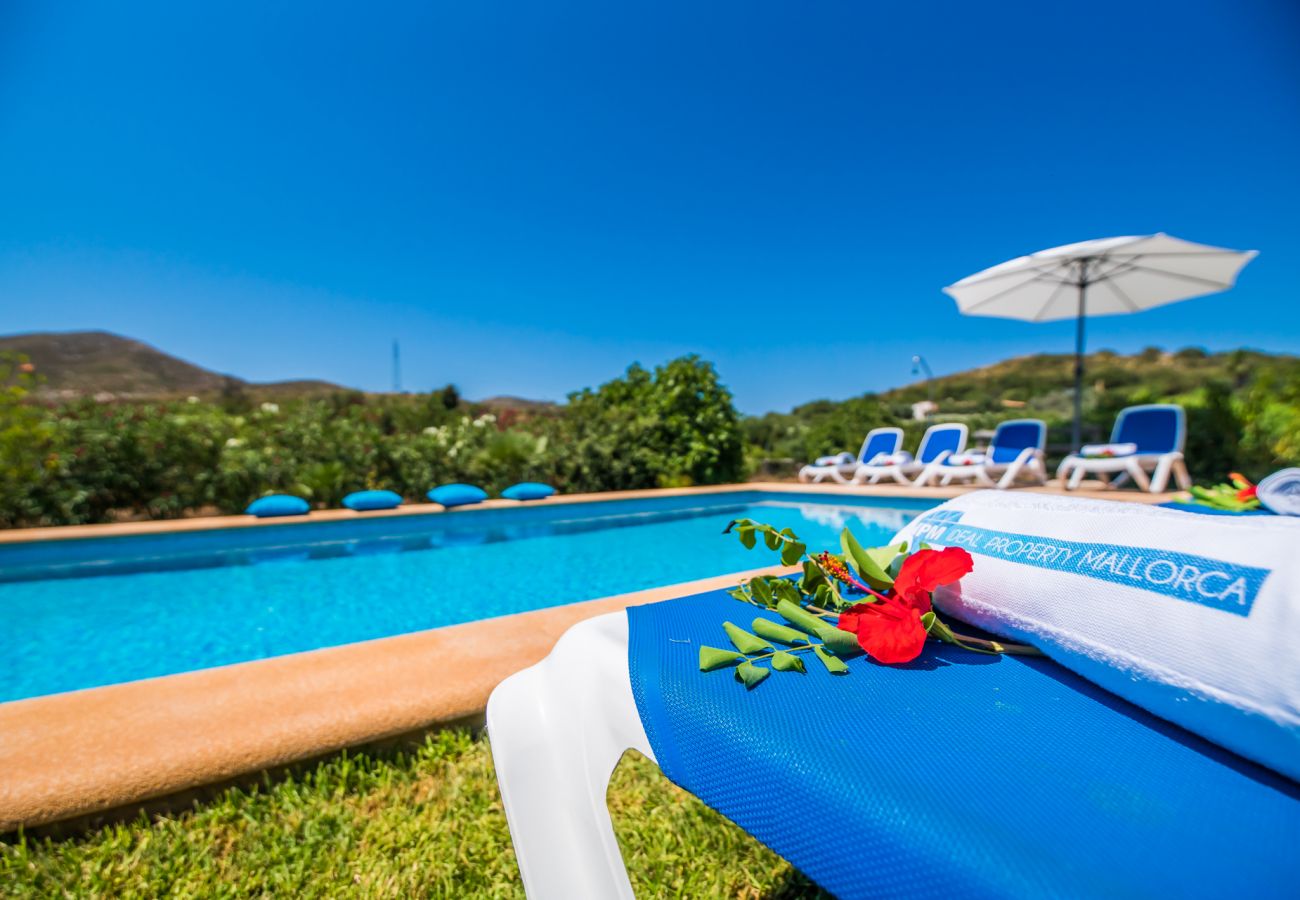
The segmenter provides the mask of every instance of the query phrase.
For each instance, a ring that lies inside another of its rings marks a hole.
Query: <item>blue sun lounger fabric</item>
[[[917,662],[886,668],[861,657],[849,661],[850,675],[832,676],[810,659],[807,674],[775,673],[749,692],[726,671],[698,672],[699,645],[726,646],[720,623],[729,620],[746,627],[755,616],[778,617],[717,592],[629,609],[629,667],[636,704],[658,762],[669,779],[698,796],[840,898],[875,897],[1070,897],[1211,896],[1293,897],[1300,880],[1300,858],[1293,845],[1300,828],[1300,786],[1151,715],[1046,659],[986,656],[931,642]]]

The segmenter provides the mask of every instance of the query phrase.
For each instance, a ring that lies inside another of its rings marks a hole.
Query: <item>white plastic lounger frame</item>
[[[1168,410],[1175,413],[1175,433],[1173,437],[1173,449],[1160,452],[1143,452],[1140,444],[1137,454],[1124,456],[1093,458],[1071,455],[1063,460],[1057,470],[1057,476],[1069,490],[1076,489],[1087,475],[1095,475],[1106,485],[1111,485],[1110,476],[1117,475],[1114,485],[1119,485],[1131,478],[1141,490],[1156,493],[1164,491],[1172,474],[1179,488],[1187,491],[1192,485],[1185,463],[1183,451],[1186,439],[1186,417],[1182,407],[1172,404],[1151,404],[1124,408],[1118,415],[1112,433],[1111,443],[1126,442],[1123,424],[1128,415]]]
[[[487,706],[487,726],[497,778],[525,891],[530,900],[632,900],[634,896],[606,805],[606,793],[613,770],[626,749],[634,749],[655,760],[632,694],[628,663],[627,613],[619,610],[571,626],[544,660],[504,680],[492,693]]]
[[[895,427],[883,427],[870,430],[865,437],[856,459],[850,463],[823,466],[807,465],[800,469],[798,476],[800,482],[820,483],[829,478],[841,484],[850,484],[859,466],[865,464],[874,464],[884,457],[896,454],[901,450],[903,438],[903,429]],[[866,455],[876,438],[884,440],[892,439],[886,449],[872,453],[869,460]]]
[[[911,477],[925,471],[927,466],[940,464],[954,452],[959,453],[964,450],[968,434],[967,425],[957,423],[931,425],[925,432],[920,443],[916,457],[908,462],[884,465],[859,465],[851,481],[859,483],[877,484],[882,478],[888,478],[902,485],[912,485]],[[947,431],[958,431],[959,435],[955,449],[942,451],[930,458],[929,445],[936,434]]]
[[[942,463],[929,465],[914,484],[923,486],[937,479],[940,486],[947,486],[953,481],[973,480],[982,486],[1003,489],[1011,487],[1022,474],[1028,475],[1036,484],[1044,484],[1047,480],[1045,450],[1047,430],[1045,422],[1037,419],[1007,420],[999,424],[998,431],[1010,426],[1035,425],[1040,429],[1037,445],[1022,448],[1016,458],[1009,462],[993,462],[993,454],[998,445],[998,435],[996,431],[990,446],[989,454],[982,463],[968,466],[955,466]]]

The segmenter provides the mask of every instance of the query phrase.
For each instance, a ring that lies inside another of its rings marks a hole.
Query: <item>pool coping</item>
[[[328,753],[480,717],[492,689],[505,677],[542,659],[566,629],[582,619],[624,608],[727,587],[755,574],[790,571],[769,567],[446,627],[131,682],[0,703],[0,832],[73,820],[92,820],[97,815],[318,757]],[[968,492],[969,488],[921,489],[898,487],[753,483],[702,488],[567,495],[540,502],[554,504],[750,491],[907,499],[942,499]],[[284,519],[252,520],[245,516],[210,519],[24,530],[23,541],[60,537],[93,537],[285,523]],[[1157,503],[1166,496],[1107,492],[1107,499]],[[317,522],[354,517],[350,511],[331,511],[297,518]],[[423,505],[387,513],[399,515],[440,510]],[[476,509],[517,507],[512,501],[492,501]]]

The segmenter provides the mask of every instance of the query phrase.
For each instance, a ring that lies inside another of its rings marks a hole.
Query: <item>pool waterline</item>
[[[719,532],[732,517],[750,516],[793,528],[814,547],[835,547],[839,529],[849,523],[865,543],[879,543],[937,500],[877,499],[748,490],[708,494],[485,509],[473,515],[432,514],[248,529],[219,529],[163,535],[0,545],[0,632],[11,651],[0,659],[0,700],[12,700],[211,667],[407,633],[688,581],[774,562],[765,551],[748,552]]]

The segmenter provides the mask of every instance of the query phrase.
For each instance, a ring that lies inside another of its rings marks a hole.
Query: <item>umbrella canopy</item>
[[[963,314],[1043,321],[1077,318],[1073,447],[1077,452],[1081,439],[1081,400],[1085,317],[1129,313],[1230,289],[1242,267],[1258,254],[1254,251],[1238,251],[1194,243],[1163,234],[1106,238],[1061,246],[1010,260],[967,277],[945,288]]]

